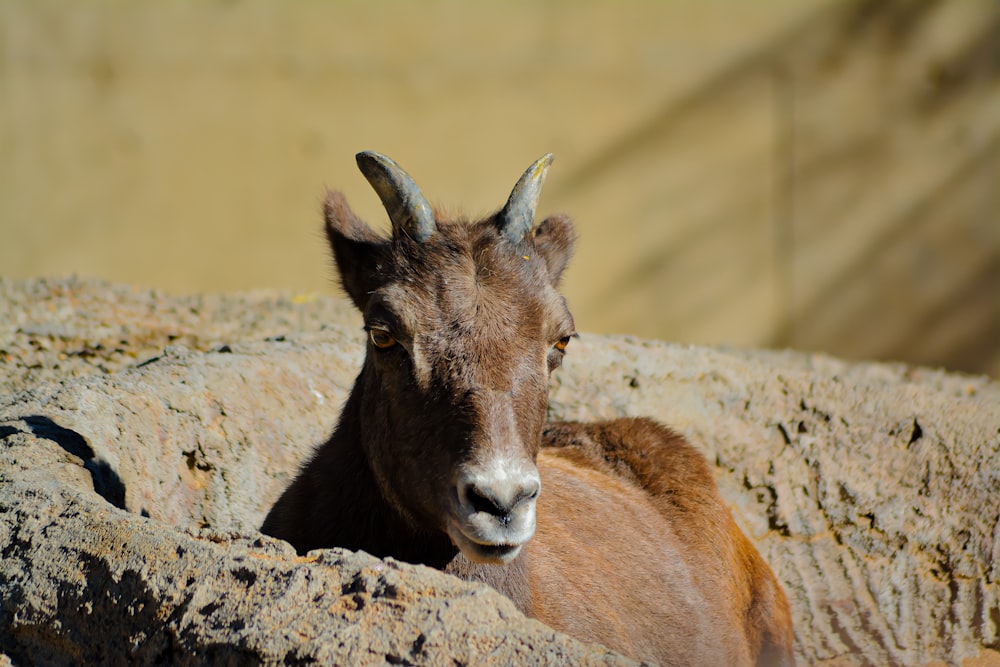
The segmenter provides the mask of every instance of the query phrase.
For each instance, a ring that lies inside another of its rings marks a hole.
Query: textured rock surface
[[[262,537],[254,529],[309,449],[331,429],[361,358],[361,338],[355,317],[338,301],[271,295],[168,298],[132,288],[77,281],[0,282],[0,650],[16,664],[59,662],[211,664],[233,662],[440,663],[446,656],[466,664],[531,662],[573,665],[621,660],[522,618],[503,597],[434,571],[334,550],[299,558],[281,543]],[[583,335],[552,384],[552,417],[589,419],[622,415],[651,415],[678,428],[717,463],[719,487],[786,587],[797,623],[797,648],[804,663],[857,664],[997,663],[1000,634],[1000,385],[986,379],[886,364],[848,364],[819,355],[710,349]]]
[[[520,615],[507,600],[489,590],[465,584],[432,570],[377,560],[364,554],[330,550],[302,560],[287,545],[273,540],[182,530],[113,508],[86,491],[89,476],[55,443],[15,434],[6,445],[1,542],[4,558],[0,580],[4,599],[0,619],[1,646],[17,664],[290,664],[405,664],[410,663],[515,664],[528,655],[542,664],[599,663],[601,654]]]
[[[113,374],[91,373],[80,363],[70,365],[75,378],[0,397],[0,650],[19,664],[245,664],[259,661],[274,664],[444,664],[611,664],[627,662],[601,648],[577,642],[521,615],[504,597],[429,569],[333,550],[298,559],[288,546],[255,533],[264,514],[312,446],[331,428],[359,362],[358,329],[339,326],[296,340],[260,340],[263,321],[291,303],[285,298],[241,297],[216,301],[226,319],[207,322],[191,339],[215,350],[205,353],[175,345],[136,366]],[[19,327],[2,341],[9,357],[5,373],[23,385],[24,369],[11,349],[54,349],[53,341],[34,345],[39,336],[53,336],[69,350],[80,349],[80,340],[121,318],[119,345],[133,349],[132,332],[160,339],[174,338],[168,316],[186,306],[171,299],[157,301],[158,312],[123,318],[119,297],[134,299],[130,290],[110,288],[106,304],[95,293],[110,286],[69,282],[55,284],[55,298],[85,302],[90,311],[62,312],[60,325]],[[57,375],[66,352],[32,358],[30,370],[43,376]],[[108,346],[93,347],[89,360],[122,355]],[[232,325],[232,315],[245,316],[247,330]],[[243,335],[258,342],[220,344]]]

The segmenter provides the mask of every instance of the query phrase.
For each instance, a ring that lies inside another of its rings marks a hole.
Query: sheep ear
[[[358,308],[364,311],[369,294],[379,286],[377,270],[379,260],[388,242],[377,234],[351,210],[343,194],[336,191],[328,191],[324,200],[323,208],[325,223],[325,232],[330,245],[335,265],[339,273],[342,287]]]
[[[534,231],[533,241],[538,255],[543,258],[546,263],[553,286],[557,286],[566,267],[573,254],[576,238],[575,228],[570,217],[565,215],[554,215],[548,217],[541,222]]]

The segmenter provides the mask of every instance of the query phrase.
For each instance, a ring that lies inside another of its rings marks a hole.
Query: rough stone
[[[219,664],[320,662],[326,664],[611,664],[625,659],[559,634],[519,614],[503,596],[432,570],[340,550],[319,551],[299,559],[287,545],[255,532],[262,518],[310,450],[332,428],[360,362],[362,343],[355,316],[335,298],[298,300],[288,295],[168,297],[137,289],[88,281],[4,281],[0,311],[28,310],[0,331],[0,530],[0,664]],[[894,364],[851,364],[815,354],[690,347],[627,338],[582,335],[552,382],[551,417],[590,419],[627,415],[651,415],[682,431],[716,463],[721,491],[787,588],[797,625],[797,652],[804,663],[849,665],[1000,664],[1000,384],[987,379]],[[113,331],[119,347],[93,349],[86,362],[64,365],[66,353],[101,331]],[[170,315],[187,310],[190,335],[178,346]],[[192,315],[187,306],[194,299],[214,304]],[[142,349],[133,357],[113,350]]]

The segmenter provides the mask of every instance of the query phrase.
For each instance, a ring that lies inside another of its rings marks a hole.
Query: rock
[[[113,372],[156,356],[168,345],[182,345],[203,351],[221,347],[234,340],[276,338],[291,331],[319,331],[330,321],[361,327],[360,317],[348,302],[308,293],[295,295],[266,291],[226,295],[209,294],[169,296],[157,291],[134,286],[71,278],[22,281],[0,278],[0,387],[9,387],[3,393],[40,384],[84,375]]]
[[[520,615],[503,596],[432,570],[340,550],[319,551],[299,559],[287,545],[257,533],[261,519],[313,446],[331,430],[361,361],[362,341],[355,317],[335,298],[297,302],[287,295],[197,297],[211,304],[189,323],[188,346],[174,345],[149,322],[170,330],[170,316],[196,297],[168,298],[137,289],[82,281],[0,283],[8,310],[29,300],[32,317],[0,330],[0,375],[12,389],[0,396],[0,651],[12,664],[320,662],[326,664],[512,664],[599,664],[625,662],[601,648],[573,640]],[[685,433],[717,466],[720,489],[787,589],[796,621],[798,655],[807,664],[926,664],[934,661],[1000,664],[1000,564],[1000,385],[990,380],[892,364],[850,364],[819,355],[690,347],[631,339],[583,335],[552,382],[551,417],[589,419],[626,415],[652,415]],[[61,369],[58,355],[103,331],[113,331],[125,347],[149,351],[130,361],[104,345],[85,363]],[[32,350],[29,369],[19,351]]]
[[[0,554],[0,592],[0,649],[19,664],[295,664],[314,661],[324,664],[515,664],[526,659],[543,664],[626,664],[600,647],[577,642],[521,615],[507,599],[489,589],[465,583],[434,570],[334,549],[298,559],[290,546],[255,533],[265,511],[334,417],[352,373],[330,341],[239,343],[228,353],[199,353],[173,347],[157,360],[116,375],[87,377],[65,383],[50,393],[21,395],[0,410]]]

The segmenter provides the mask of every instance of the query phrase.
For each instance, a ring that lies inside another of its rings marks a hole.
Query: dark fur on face
[[[556,287],[572,251],[574,236],[571,222],[565,217],[548,218],[517,244],[501,238],[494,216],[475,223],[438,221],[436,234],[421,244],[405,236],[382,240],[352,213],[340,193],[329,193],[325,204],[326,230],[347,293],[361,311],[371,340],[360,382],[363,392],[362,413],[368,416],[360,427],[373,473],[384,496],[412,526],[445,530],[439,523],[449,510],[456,471],[466,465],[486,465],[498,456],[532,466],[538,450],[547,401],[548,374],[560,364],[563,353],[558,343],[575,333],[572,317]],[[377,346],[390,338],[395,342],[384,349]]]

